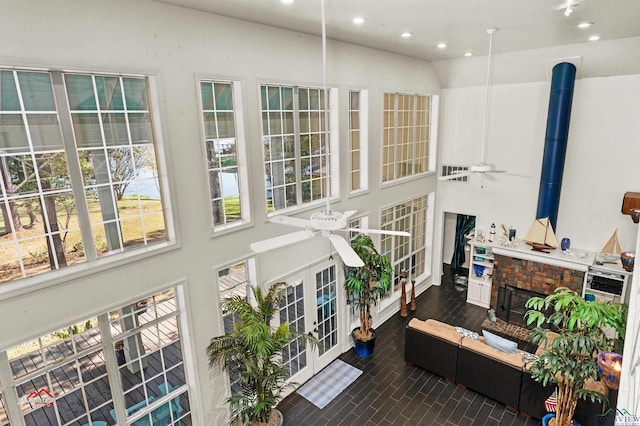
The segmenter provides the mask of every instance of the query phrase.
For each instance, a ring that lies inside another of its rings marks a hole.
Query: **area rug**
[[[299,394],[319,408],[322,409],[328,404],[354,381],[362,374],[362,371],[338,359],[337,359],[297,390],[298,395]]]

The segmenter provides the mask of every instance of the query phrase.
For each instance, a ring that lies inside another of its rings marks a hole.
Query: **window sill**
[[[253,226],[253,221],[240,221],[235,223],[224,225],[219,225],[216,227],[211,228],[210,233],[210,237],[214,238],[236,232],[245,229],[249,228]]]
[[[4,301],[47,289],[74,280],[103,271],[114,269],[121,266],[154,256],[178,249],[180,245],[174,241],[153,244],[147,247],[130,252],[121,253],[117,255],[100,258],[92,262],[87,262],[52,271],[44,272],[40,274],[0,284],[0,301]]]
[[[381,188],[393,187],[393,186],[402,184],[430,177],[437,177],[437,173],[434,171],[424,172],[419,174],[413,175],[384,182],[381,183]]]

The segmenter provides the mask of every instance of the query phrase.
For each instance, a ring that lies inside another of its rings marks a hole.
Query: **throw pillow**
[[[483,330],[483,335],[485,339],[486,344],[499,350],[508,353],[517,353],[517,343],[501,337],[485,330]]]
[[[470,330],[460,327],[456,326],[455,329],[462,337],[466,338],[470,338],[476,340],[480,339],[479,338],[479,334]]]

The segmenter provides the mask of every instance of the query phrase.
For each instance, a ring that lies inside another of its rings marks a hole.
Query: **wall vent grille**
[[[442,176],[449,176],[456,172],[465,172],[469,170],[469,166],[453,165],[442,165]],[[454,179],[448,180],[451,182],[462,182],[469,183],[469,176],[461,176]]]

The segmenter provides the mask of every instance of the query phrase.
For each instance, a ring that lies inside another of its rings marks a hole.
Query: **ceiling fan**
[[[400,236],[410,236],[409,232],[373,229],[353,228],[348,227],[348,220],[358,211],[352,210],[343,212],[330,210],[330,179],[326,179],[329,189],[326,199],[326,210],[312,213],[309,219],[305,219],[281,215],[270,217],[270,222],[301,228],[301,230],[252,243],[250,246],[253,251],[257,253],[265,252],[296,243],[312,238],[319,234],[328,239],[345,264],[351,267],[363,267],[363,262],[344,237],[335,232],[348,231],[363,233],[382,234]],[[324,111],[325,129],[328,129],[328,99],[326,61],[327,63],[326,44],[325,0],[321,0],[322,33],[323,69],[323,85],[325,113]],[[329,152],[328,137],[325,138],[326,148],[325,152],[327,167],[329,163]]]
[[[493,180],[491,174],[494,173],[504,173],[504,170],[495,170],[493,166],[484,162],[485,147],[487,135],[488,113],[491,75],[492,67],[493,34],[497,31],[495,28],[486,29],[489,36],[489,48],[487,74],[485,96],[485,102],[481,151],[480,163],[469,165],[467,170],[454,171],[447,175],[439,177],[439,180],[453,180],[474,174],[479,174],[482,179],[481,188],[483,185],[485,176],[488,180]]]

